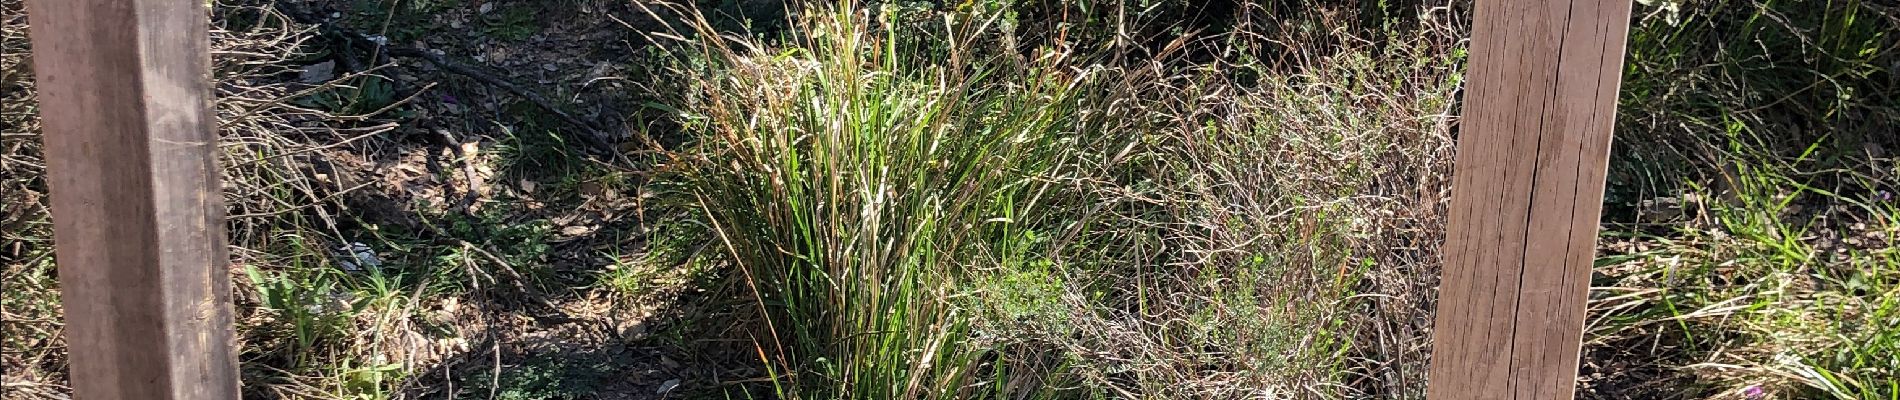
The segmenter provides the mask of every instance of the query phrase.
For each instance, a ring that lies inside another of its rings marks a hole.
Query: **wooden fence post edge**
[[[1478,0],[1474,20],[1463,115],[1460,125],[1441,288],[1433,329],[1434,347],[1426,396],[1432,399],[1568,399],[1574,396],[1587,297],[1631,9],[1631,0]]]
[[[232,327],[230,286],[214,115],[211,110],[210,60],[206,2],[192,0],[28,0],[27,5],[42,126],[69,361],[71,388],[78,399],[236,399],[239,395]]]

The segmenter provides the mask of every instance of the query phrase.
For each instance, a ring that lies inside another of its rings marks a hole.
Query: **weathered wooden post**
[[[28,11],[44,136],[59,277],[65,313],[71,384],[77,399],[237,399],[239,387],[235,367],[226,241],[216,158],[217,138],[210,109],[209,54],[206,2],[195,0],[29,0]]]
[[[1568,399],[1574,396],[1583,322],[1631,6],[1630,0],[1478,0],[1457,154],[1442,283],[1436,317],[1428,396],[1433,399]]]

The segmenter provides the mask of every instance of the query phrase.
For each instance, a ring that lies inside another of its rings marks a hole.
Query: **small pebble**
[[[670,379],[660,384],[656,392],[660,394],[665,394],[670,392],[679,386],[682,382],[678,379]]]
[[[304,83],[315,84],[325,82],[334,78],[335,61],[326,61],[306,66],[299,72],[299,80]]]

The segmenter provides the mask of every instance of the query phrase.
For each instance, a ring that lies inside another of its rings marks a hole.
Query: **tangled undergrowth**
[[[325,2],[228,0],[212,2],[212,52],[232,262],[245,397],[366,399],[437,396],[457,397],[511,392],[494,386],[544,366],[512,367],[547,360],[626,361],[599,332],[637,324],[685,281],[682,273],[621,268],[633,258],[599,249],[626,247],[638,209],[620,191],[632,184],[622,164],[586,161],[564,145],[549,120],[526,117],[534,105],[479,97],[483,91],[421,69],[358,53],[330,27],[303,21]],[[6,208],[1,208],[5,286],[0,338],[4,342],[5,399],[65,397],[65,353],[44,180],[22,1],[0,2],[5,12],[5,154],[0,169]],[[335,13],[336,24],[391,15],[381,5]],[[555,328],[582,332],[552,343],[527,340]],[[617,309],[607,305],[622,298],[650,301]],[[609,295],[584,295],[574,288],[604,287]],[[409,13],[439,10],[406,5],[392,10]],[[638,285],[624,284],[634,273],[644,273]]]
[[[750,335],[772,373],[771,385],[747,393],[778,398],[1199,398],[1416,396],[1426,344],[1423,327],[1431,284],[1415,280],[1433,270],[1450,149],[1449,115],[1459,59],[1428,45],[1386,38],[1368,45],[1337,37],[1340,46],[1279,64],[1242,60],[1183,68],[1169,64],[1186,53],[1262,39],[1235,36],[1181,39],[1156,49],[1149,60],[1125,61],[1131,49],[1078,50],[1087,47],[1054,40],[1014,54],[1028,39],[1015,36],[1017,21],[998,9],[972,8],[947,12],[827,5],[808,10],[790,43],[776,45],[699,30],[678,46],[684,90],[673,105],[698,141],[663,169],[661,201],[683,211],[661,231],[683,246],[714,245],[683,261],[737,269],[762,323]]]
[[[361,399],[402,398],[1422,398],[1471,3],[1460,1],[1143,1],[803,2],[769,21],[744,18],[762,3],[427,1],[220,0],[212,3],[214,52],[247,397]],[[1900,169],[1892,150],[1900,147],[1900,7],[1863,0],[1639,0],[1632,33],[1581,375],[1581,399],[1892,399],[1900,390]],[[2,0],[0,175],[0,361],[5,399],[63,397],[65,360],[21,0]],[[334,31],[353,27],[414,47],[486,49],[472,60],[549,87],[555,105],[488,99],[469,80],[383,58]],[[585,157],[545,108],[600,106],[586,91],[632,92],[621,155]],[[555,49],[554,35],[627,45],[634,65],[584,64],[573,85],[550,84],[563,67],[504,49]],[[543,22],[537,7],[592,15],[593,28],[563,31]]]
[[[1900,6],[1872,1],[1661,1],[1639,9],[1624,86],[1609,198],[1589,323],[1584,379],[1605,398],[1794,398],[1891,399],[1900,392],[1900,255],[1894,248],[1900,237],[1900,166],[1892,152],[1900,140]]]

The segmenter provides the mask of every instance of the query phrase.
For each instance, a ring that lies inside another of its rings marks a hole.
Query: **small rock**
[[[666,394],[678,387],[682,382],[678,379],[671,379],[661,383],[656,391],[659,394]]]
[[[607,192],[605,186],[597,182],[589,181],[581,183],[578,187],[578,191],[586,197],[591,198],[599,197],[605,195]]]
[[[542,63],[542,68],[547,71],[553,72],[554,71],[558,71],[558,67],[552,63]]]
[[[314,64],[305,66],[299,75],[300,81],[304,83],[315,84],[329,81],[335,77],[335,61],[325,61]]]
[[[493,11],[494,6],[493,3],[484,3],[479,6],[478,12],[482,14],[487,14]]]
[[[354,272],[362,271],[364,269],[379,269],[382,261],[369,246],[360,242],[354,242],[337,249],[338,266],[347,271]]]
[[[648,329],[648,325],[642,322],[635,322],[637,323],[624,324],[620,329],[621,336],[629,340],[638,340],[643,339],[646,337]]]
[[[565,236],[581,236],[595,231],[593,227],[577,225],[563,227],[561,231]]]

